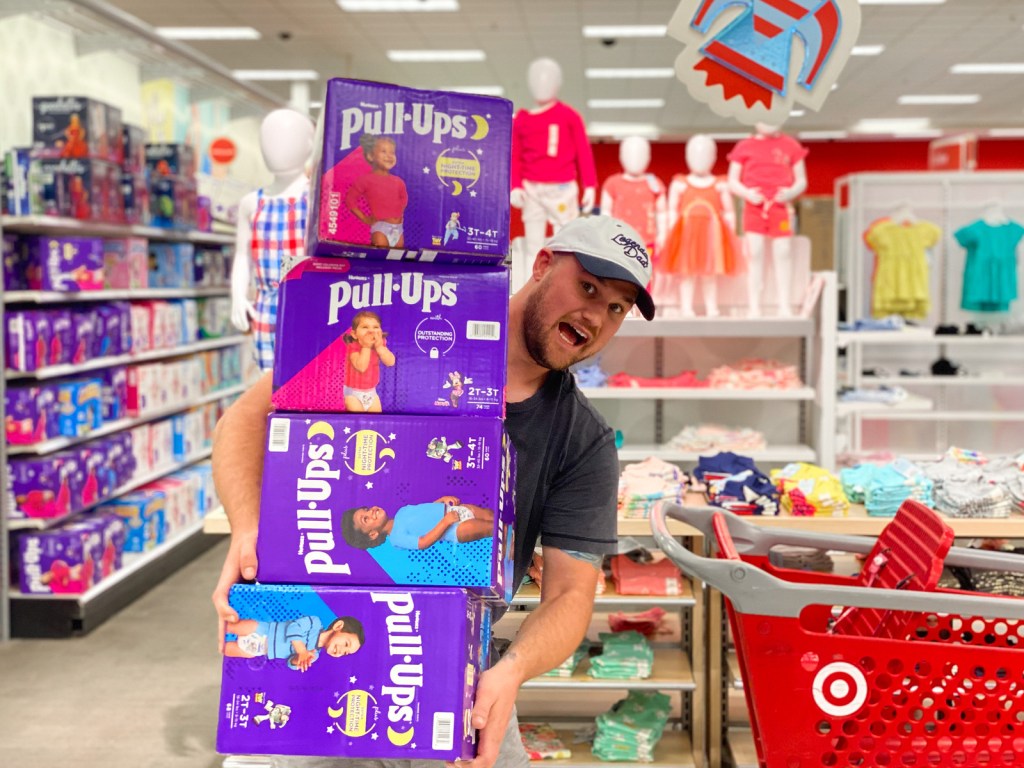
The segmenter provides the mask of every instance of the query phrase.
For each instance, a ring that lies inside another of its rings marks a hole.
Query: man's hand
[[[527,570],[527,574],[537,585],[539,589],[542,585],[544,560],[542,553],[534,552],[531,563]]]
[[[458,762],[458,768],[492,768],[496,762],[515,704],[519,689],[523,681],[515,669],[514,658],[506,656],[493,667],[482,674],[477,688],[474,707],[471,714],[471,725],[478,730],[477,747],[477,757],[469,762]],[[449,768],[453,768],[457,764],[448,762]]]
[[[238,616],[229,603],[229,595],[231,586],[243,579],[250,581],[255,580],[257,563],[256,552],[256,533],[249,534],[233,533],[229,549],[219,579],[212,596],[213,603],[218,615],[218,650],[223,654],[226,623],[238,621]]]

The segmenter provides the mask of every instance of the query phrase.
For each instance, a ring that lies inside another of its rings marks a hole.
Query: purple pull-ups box
[[[314,258],[300,261],[280,284],[273,402],[275,409],[324,412],[368,412],[503,416],[506,373],[509,278],[506,267],[461,268],[415,263],[368,262],[364,260]]]
[[[486,668],[490,636],[490,608],[462,589],[347,588],[320,586],[235,585],[229,600],[239,619],[226,627],[217,746],[220,753],[299,755],[353,758],[455,760],[475,757],[475,733],[469,719],[480,674]]]
[[[314,142],[314,169],[307,244],[309,254],[373,258],[440,260],[456,263],[501,264],[509,250],[512,103],[496,97],[414,89],[366,81],[330,79]]]
[[[511,599],[514,513],[514,450],[499,419],[471,419],[452,417],[276,413],[269,416],[257,546],[260,582],[295,584],[446,586],[464,587],[486,599],[507,601]]]

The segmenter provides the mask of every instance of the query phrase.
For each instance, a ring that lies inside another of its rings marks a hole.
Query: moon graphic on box
[[[453,180],[453,191],[452,195],[457,196],[461,194],[463,190],[462,184],[457,180]]]
[[[334,440],[335,436],[334,429],[328,422],[322,421],[317,421],[312,424],[307,431],[307,440],[317,435],[321,435],[325,436],[330,440]]]
[[[410,728],[407,732],[397,732],[390,725],[387,732],[390,742],[397,746],[405,746],[410,742],[414,734],[414,729]]]
[[[390,458],[395,459],[395,453],[393,449],[389,448],[384,448],[386,449],[381,450],[379,454],[379,458]]]
[[[476,125],[475,133],[469,138],[476,140],[481,140],[487,137],[489,130],[489,125],[487,120],[481,115],[471,115]]]

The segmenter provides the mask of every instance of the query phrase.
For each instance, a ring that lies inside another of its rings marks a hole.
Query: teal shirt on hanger
[[[1018,295],[1017,258],[1017,247],[1024,234],[1024,226],[1014,221],[994,226],[980,219],[954,232],[955,238],[967,251],[963,280],[961,306],[963,310],[986,312],[1005,312]]]

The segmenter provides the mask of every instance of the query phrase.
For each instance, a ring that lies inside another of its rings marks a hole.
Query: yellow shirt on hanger
[[[873,282],[872,315],[877,318],[898,314],[905,317],[921,319],[928,315],[930,308],[929,270],[926,250],[936,244],[941,236],[941,229],[927,220],[906,223],[890,220],[884,220],[870,227],[864,238],[876,255],[876,261]]]

